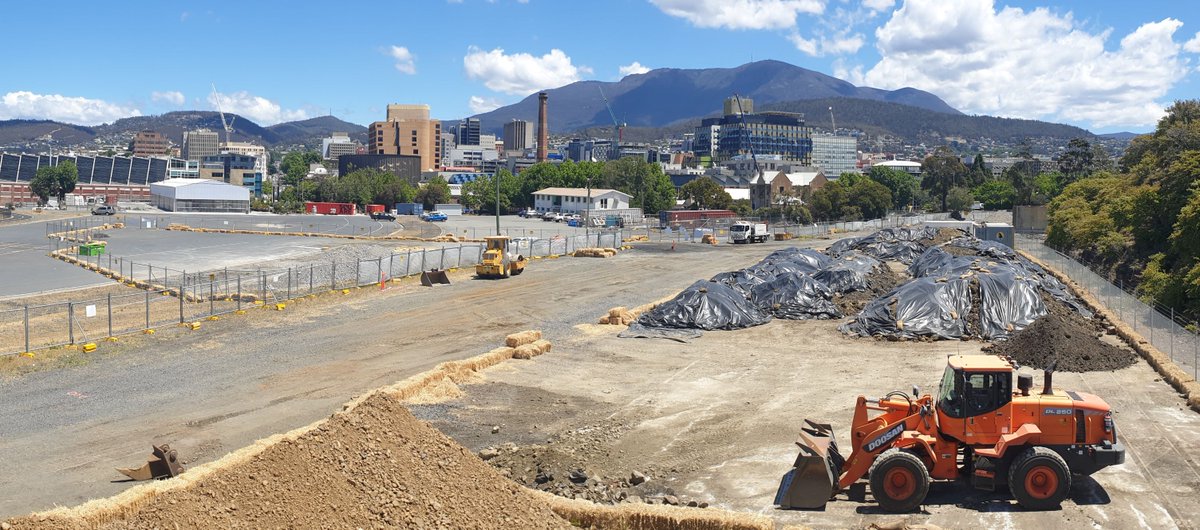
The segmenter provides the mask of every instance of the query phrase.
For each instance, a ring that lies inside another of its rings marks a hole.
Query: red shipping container
[[[379,204],[370,204],[366,206],[366,213],[370,214],[371,213],[381,213],[386,211],[385,205]]]
[[[356,205],[351,203],[319,202],[305,201],[305,213],[313,214],[334,215],[352,215],[356,214]]]

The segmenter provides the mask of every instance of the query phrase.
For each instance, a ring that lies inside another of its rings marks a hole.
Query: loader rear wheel
[[[1035,446],[1027,449],[1014,460],[1010,468],[1008,481],[1011,492],[1021,506],[1031,510],[1044,510],[1057,508],[1068,495],[1071,484],[1071,473],[1064,459],[1057,453],[1046,447]]]
[[[913,454],[890,448],[879,456],[869,470],[868,474],[872,494],[881,508],[891,512],[908,512],[917,508],[925,499],[929,490],[930,478],[925,464]]]

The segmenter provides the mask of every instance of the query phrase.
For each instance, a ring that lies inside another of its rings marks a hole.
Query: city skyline
[[[44,25],[19,24],[0,38],[9,48],[29,51],[9,59],[11,72],[25,72],[0,81],[0,119],[49,119],[84,125],[106,123],[122,117],[221,107],[265,125],[331,114],[362,126],[383,118],[387,103],[428,103],[435,119],[454,120],[515,102],[537,91],[583,80],[612,81],[651,69],[732,67],[755,60],[774,59],[838,77],[860,86],[893,89],[909,86],[931,92],[962,112],[1070,123],[1097,132],[1150,130],[1171,101],[1197,97],[1196,71],[1200,56],[1200,9],[1186,3],[1145,1],[1134,7],[1113,1],[1061,6],[1038,2],[995,2],[975,0],[947,4],[925,0],[744,0],[738,1],[622,0],[588,8],[530,0],[460,1],[383,5],[351,12],[318,9],[316,4],[284,9],[258,4],[133,2],[116,11],[84,3],[63,5],[54,22],[63,34],[46,40]],[[6,8],[15,20],[39,20],[39,7],[20,4]],[[138,31],[109,31],[102,40],[88,37],[87,27],[120,27],[133,21]]]

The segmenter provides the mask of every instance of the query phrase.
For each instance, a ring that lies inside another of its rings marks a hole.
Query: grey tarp
[[[751,271],[746,269],[742,269],[737,271],[719,273],[711,278],[710,282],[720,283],[731,287],[743,294],[744,296],[749,297],[751,290],[756,286],[772,279],[773,275],[764,273],[761,271]]]
[[[1038,291],[1038,279],[1027,276],[1024,270],[1006,264],[984,268],[990,272],[980,272],[974,276],[977,281],[980,294],[980,331],[984,339],[992,340],[1005,339],[1012,333],[1023,329],[1039,318],[1046,315],[1048,311]]]
[[[831,300],[833,294],[827,286],[806,274],[798,273],[783,273],[768,282],[757,285],[753,288],[750,299],[753,303],[778,318],[794,320],[815,319],[833,319],[843,317]]]
[[[881,262],[867,255],[856,252],[851,252],[831,261],[829,265],[812,275],[814,279],[828,286],[831,291],[842,294],[850,292],[868,290],[869,286],[868,278],[878,267],[882,266]]]
[[[880,260],[894,260],[906,263],[910,263],[925,250],[930,241],[934,239],[937,233],[936,229],[929,227],[914,228],[910,227],[895,227],[882,229],[867,236],[856,238],[850,238],[839,240],[829,247],[828,254],[834,257],[838,257],[852,250],[857,250],[865,253]]]
[[[918,278],[900,286],[883,296],[869,303],[855,319],[839,328],[845,333],[856,333],[862,336],[881,336],[899,338],[913,338],[921,336],[934,336],[949,339],[960,338],[966,331],[965,317],[971,308],[968,280],[957,278],[945,281],[939,281],[933,278]]]
[[[715,330],[727,330],[744,328],[764,324],[771,320],[771,315],[752,304],[742,293],[727,285],[703,280],[694,283],[671,300],[657,306],[639,317],[636,323],[651,328],[673,328]]]

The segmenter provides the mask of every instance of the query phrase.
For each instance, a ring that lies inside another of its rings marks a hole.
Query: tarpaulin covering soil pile
[[[914,280],[869,303],[853,322],[842,327],[842,332],[891,338],[909,338],[926,337],[950,339],[972,338],[995,341],[1005,340],[1050,313],[1047,303],[1058,303],[1071,308],[1084,320],[1092,316],[1077,299],[1059,282],[1035,264],[1020,257],[1005,245],[961,236],[940,246],[927,249],[911,263],[908,271]]]
[[[870,289],[869,276],[878,270],[882,265],[880,261],[870,256],[855,251],[851,251],[832,261],[825,267],[813,274],[813,278],[827,285],[832,292],[840,294],[857,291],[864,291]]]
[[[807,274],[791,273],[783,273],[768,282],[757,285],[753,288],[750,298],[753,303],[778,318],[795,320],[814,319],[832,319],[841,318],[842,314],[831,300],[833,292],[828,287]]]
[[[868,304],[854,321],[844,325],[839,329],[845,333],[854,333],[863,336],[876,336],[901,339],[928,336],[950,339],[960,338],[966,330],[965,315],[971,310],[970,282],[963,279],[940,281],[934,278],[918,278],[906,283]]]
[[[931,246],[938,235],[938,230],[930,227],[913,228],[909,227],[884,228],[865,237],[842,239],[831,245],[827,251],[829,255],[835,258],[853,250],[858,250],[880,260],[893,260],[908,264],[912,263],[914,259]]]
[[[671,300],[655,307],[641,316],[636,323],[649,328],[669,328],[715,330],[726,330],[739,329],[764,324],[772,320],[770,313],[762,310],[753,304],[739,291],[727,285],[705,280],[697,281]]]

